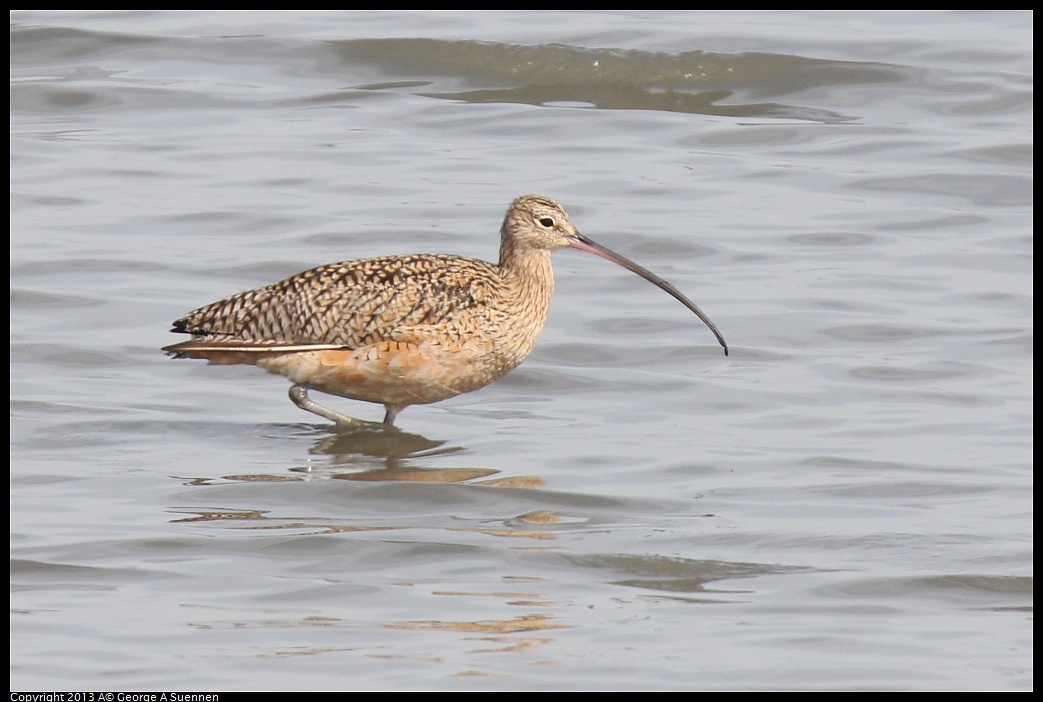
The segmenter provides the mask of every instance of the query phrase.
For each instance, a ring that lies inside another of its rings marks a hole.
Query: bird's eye
[[[553,227],[555,223],[553,218],[547,217],[541,217],[538,221],[542,227],[549,229]]]

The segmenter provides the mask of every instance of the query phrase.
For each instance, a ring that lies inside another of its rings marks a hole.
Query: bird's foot
[[[314,402],[308,395],[308,387],[298,384],[292,386],[289,391],[289,398],[300,408],[330,420],[342,428],[352,430],[363,429],[389,431],[399,431],[389,422],[374,422],[362,420],[348,416]]]

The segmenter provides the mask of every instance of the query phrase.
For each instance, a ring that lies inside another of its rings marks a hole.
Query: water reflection
[[[445,441],[395,429],[363,428],[345,431],[330,426],[308,452],[313,456],[325,457],[325,462],[286,468],[290,474],[239,474],[222,476],[223,480],[242,482],[272,482],[302,480],[306,476],[355,481],[404,481],[434,483],[464,483],[494,487],[536,488],[546,484],[537,476],[515,476],[492,478],[501,472],[497,468],[466,466],[448,466],[432,467],[429,461],[468,452],[463,446],[447,446]],[[213,484],[210,479],[195,479],[196,484]]]

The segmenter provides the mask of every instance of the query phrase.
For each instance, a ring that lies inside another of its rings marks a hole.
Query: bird
[[[550,253],[567,247],[598,255],[652,282],[686,306],[708,327],[728,355],[725,338],[706,314],[675,287],[642,266],[580,234],[561,205],[545,196],[525,195],[511,201],[501,226],[499,262],[442,254],[391,255],[322,265],[261,288],[247,290],[199,308],[174,321],[171,332],[189,334],[192,338],[161,349],[174,358],[205,359],[211,364],[251,364],[291,380],[290,399],[299,407],[347,428],[392,428],[397,415],[407,406],[437,402],[483,387],[513,370],[531,353],[547,318],[554,285]],[[311,390],[385,406],[383,423],[360,420],[320,405],[308,395]]]

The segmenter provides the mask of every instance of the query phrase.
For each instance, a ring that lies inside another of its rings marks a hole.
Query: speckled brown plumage
[[[215,364],[254,364],[294,381],[290,396],[299,406],[346,425],[363,424],[313,403],[307,396],[308,389],[386,405],[385,424],[391,424],[399,411],[408,405],[431,403],[482,387],[512,370],[532,351],[546,318],[554,286],[549,254],[555,249],[569,246],[601,255],[642,275],[677,297],[708,324],[728,353],[722,337],[705,315],[674,288],[651,273],[577,233],[562,206],[546,198],[531,195],[518,198],[510,205],[502,226],[499,263],[442,254],[388,256],[324,265],[258,289],[246,291],[197,309],[174,322],[172,331],[192,334],[194,339],[163,348],[176,358],[204,358]]]

